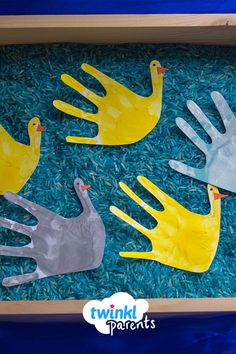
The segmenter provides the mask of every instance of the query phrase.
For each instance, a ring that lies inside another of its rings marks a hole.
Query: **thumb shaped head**
[[[46,130],[41,124],[39,118],[37,117],[35,117],[31,119],[28,124],[28,133],[30,138],[30,142],[31,144],[35,144],[39,145],[40,143],[41,133]]]
[[[90,185],[84,183],[82,179],[80,178],[76,178],[74,181],[74,187],[78,195],[79,193],[82,196],[86,196],[87,194],[88,196],[87,191],[90,187]]]
[[[212,212],[217,211],[215,212],[220,211],[221,203],[221,199],[226,197],[229,195],[219,193],[219,192],[218,188],[212,185],[208,184],[207,188],[209,197],[210,204],[211,206],[211,210],[214,211]]]
[[[150,64],[150,70],[152,85],[153,90],[153,94],[158,97],[161,101],[162,93],[162,77],[164,72],[168,70],[167,69],[162,67],[161,66],[160,62],[156,60],[152,60]]]
[[[163,68],[158,60],[153,60],[152,62],[151,60],[150,66],[150,70],[152,78],[153,76],[155,77],[159,74],[161,74],[167,71],[168,71],[168,69],[164,67]]]
[[[84,209],[93,209],[93,207],[88,194],[88,190],[90,187],[90,185],[84,183],[84,181],[80,178],[76,178],[74,181],[74,187],[79,199],[80,199],[82,205]]]

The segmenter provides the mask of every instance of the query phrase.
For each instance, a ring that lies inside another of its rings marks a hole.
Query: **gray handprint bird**
[[[202,140],[189,124],[183,118],[177,118],[176,123],[182,131],[206,156],[206,163],[203,169],[195,168],[174,160],[170,160],[169,163],[170,167],[181,173],[202,181],[236,193],[236,118],[223,96],[218,92],[212,92],[211,95],[213,101],[222,118],[226,130],[225,133],[220,133],[214,126],[198,106],[192,101],[187,101],[188,108],[204,129],[211,139],[212,143],[208,144]]]
[[[71,218],[65,218],[43,207],[12,193],[5,193],[4,197],[11,202],[20,206],[33,215],[39,222],[34,226],[24,225],[8,219],[0,217],[0,226],[30,236],[31,242],[23,247],[0,246],[0,255],[20,257],[29,257],[35,259],[37,266],[34,272],[10,277],[3,279],[3,285],[9,287],[49,276],[95,269],[101,264],[104,252],[105,236],[105,227],[99,215],[92,204],[87,191],[89,186],[85,185],[81,179],[77,178],[74,182],[74,187],[83,208],[83,212],[79,216]]]

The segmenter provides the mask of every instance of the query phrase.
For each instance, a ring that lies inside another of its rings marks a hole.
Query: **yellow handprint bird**
[[[160,201],[164,208],[162,212],[151,207],[142,200],[127,186],[123,182],[119,185],[125,193],[153,217],[159,223],[153,229],[149,229],[141,225],[119,209],[114,206],[110,206],[110,211],[118,217],[145,235],[151,242],[152,246],[152,250],[147,252],[119,252],[122,257],[154,260],[166,265],[188,271],[195,272],[203,272],[208,270],[214,258],[218,245],[220,229],[221,199],[227,195],[220,194],[217,188],[208,184],[208,194],[211,208],[209,215],[202,215],[191,212],[165,193],[144,176],[136,177],[141,185]]]
[[[19,192],[24,185],[33,173],[38,163],[40,156],[40,152],[41,132],[45,130],[41,125],[39,118],[35,117],[29,121],[28,126],[28,132],[30,140],[30,145],[25,145],[21,143],[14,140],[4,128],[0,125],[0,194],[2,195],[7,192],[11,192],[15,193]]]
[[[81,68],[86,72],[95,77],[103,86],[106,92],[104,97],[100,96],[89,90],[79,82],[67,74],[63,74],[61,78],[64,83],[85,97],[98,107],[98,112],[94,114],[86,112],[69,104],[59,100],[54,100],[53,105],[59,110],[72,116],[96,123],[98,126],[98,132],[97,136],[92,138],[71,136],[66,137],[67,142],[73,143],[107,145],[122,145],[135,143],[145,137],[155,126],[159,120],[162,106],[162,92],[163,80],[162,75],[167,69],[162,67],[158,61],[155,60],[150,63],[150,68],[153,91],[149,97],[144,97],[136,94],[121,84],[91,66],[87,64],[82,64]]]

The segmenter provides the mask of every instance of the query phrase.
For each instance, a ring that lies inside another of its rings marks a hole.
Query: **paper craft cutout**
[[[110,206],[110,211],[118,217],[146,236],[151,241],[152,247],[152,251],[144,252],[119,252],[122,257],[154,260],[166,265],[193,272],[204,272],[210,267],[216,252],[219,239],[220,226],[221,203],[220,199],[227,196],[219,193],[217,188],[208,184],[208,192],[211,209],[209,215],[202,215],[191,212],[165,193],[148,179],[142,176],[137,177],[140,184],[159,200],[165,209],[162,211],[156,210],[148,205],[133,192],[128,186],[123,183],[119,184],[123,191],[133,200],[152,216],[158,223],[153,229],[149,229],[141,225],[115,206]]]
[[[28,126],[28,132],[30,140],[30,145],[25,145],[21,143],[14,140],[2,126],[0,126],[0,193],[1,195],[7,192],[12,192],[16,193],[20,191],[29,178],[30,178],[38,164],[40,156],[40,152],[41,134],[45,129],[41,126],[39,118],[35,117],[29,121]]]
[[[0,246],[0,255],[22,257],[29,257],[35,259],[37,263],[37,269],[32,273],[4,278],[2,284],[7,287],[21,284],[31,281],[49,276],[94,269],[100,266],[103,257],[105,237],[105,230],[103,222],[92,204],[87,191],[88,186],[84,185],[83,181],[79,178],[74,181],[74,186],[83,208],[83,212],[79,216],[68,219],[46,209],[17,195],[10,193],[3,194],[6,199],[22,207],[38,219],[38,224],[35,226],[27,226],[5,218],[0,217],[0,226],[26,235],[31,238],[31,242],[25,246],[21,247]]]
[[[212,92],[211,96],[222,118],[226,131],[226,132],[222,134],[216,129],[197,105],[192,101],[187,101],[188,108],[208,134],[213,142],[209,144],[205,143],[185,120],[181,118],[176,118],[176,123],[182,131],[206,156],[206,163],[203,169],[195,168],[174,160],[169,161],[170,167],[179,172],[186,175],[229,191],[236,192],[236,122],[236,118],[222,95],[218,92]]]
[[[94,114],[86,112],[60,100],[54,100],[53,105],[59,110],[72,116],[96,123],[98,126],[98,135],[92,138],[71,136],[67,136],[66,141],[72,143],[107,145],[122,145],[135,143],[145,137],[155,126],[159,120],[162,106],[162,88],[163,82],[162,75],[167,69],[162,67],[158,61],[155,60],[150,63],[150,69],[153,89],[153,93],[148,97],[143,97],[136,94],[127,88],[88,64],[82,64],[81,68],[86,72],[95,77],[104,87],[106,91],[106,95],[102,97],[89,90],[79,82],[67,74],[63,74],[61,78],[64,83],[84,96],[98,107],[98,112]]]

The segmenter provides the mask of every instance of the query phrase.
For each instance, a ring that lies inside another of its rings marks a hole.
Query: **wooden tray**
[[[188,15],[156,15],[54,15],[12,16],[0,16],[0,44],[42,43],[63,42],[98,43],[126,43],[130,42],[151,43],[188,43],[205,44],[236,45],[236,14],[208,14],[198,15],[194,14]]]
[[[150,43],[186,43],[232,45],[236,45],[236,14],[204,14],[200,15],[194,14],[188,15],[178,14],[166,15],[154,14],[150,15],[46,15],[0,16],[0,45],[31,43],[73,42],[86,43],[127,43],[131,42]],[[148,299],[150,305],[149,312],[164,314],[227,312],[236,312],[236,298],[207,298],[189,299]],[[75,314],[80,315],[86,301],[75,301],[4,301],[0,302],[0,320],[4,320],[26,315],[43,315],[58,316]]]

